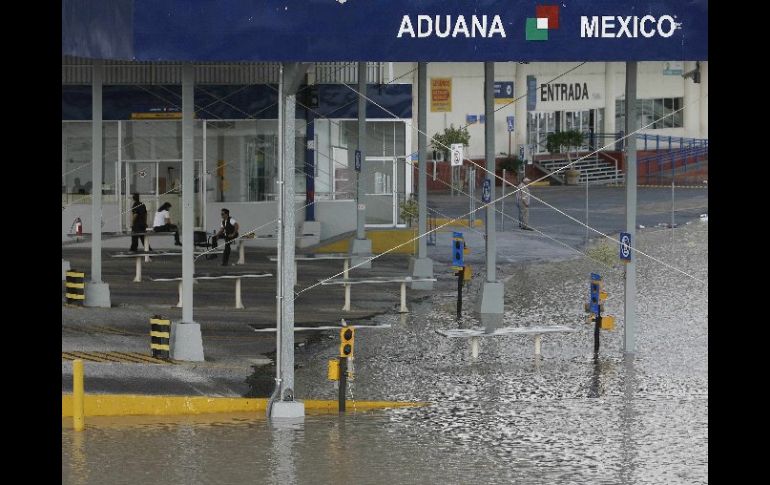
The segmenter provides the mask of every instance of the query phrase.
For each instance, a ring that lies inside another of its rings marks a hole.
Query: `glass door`
[[[361,194],[361,202],[366,205],[366,219],[365,223],[369,226],[394,227],[398,220],[397,202],[398,198],[398,179],[396,157],[366,157],[362,165],[360,186]]]

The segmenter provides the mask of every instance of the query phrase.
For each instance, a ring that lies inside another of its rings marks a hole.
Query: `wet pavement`
[[[434,330],[477,324],[469,303],[460,323],[456,319],[451,275],[437,269],[440,282],[427,301],[410,303],[413,313],[401,316],[388,311],[373,318],[372,323],[389,323],[392,328],[360,330],[356,336],[355,378],[348,391],[352,400],[430,400],[429,407],[370,412],[352,412],[344,416],[307,416],[301,424],[277,426],[253,415],[224,415],[190,418],[88,418],[85,433],[73,433],[65,419],[62,432],[63,483],[128,483],[161,477],[174,483],[524,483],[691,484],[708,482],[708,223],[691,218],[673,231],[658,229],[639,230],[639,249],[692,275],[692,279],[643,257],[637,263],[639,329],[636,356],[623,357],[623,268],[609,267],[568,252],[546,263],[537,255],[519,264],[499,264],[498,277],[506,283],[504,324],[520,326],[562,324],[580,329],[576,333],[543,337],[542,358],[534,358],[532,337],[510,336],[482,339],[479,360],[470,359],[470,342],[442,337]],[[297,350],[296,396],[335,399],[338,391],[326,378],[326,361],[337,354],[337,339],[329,334]],[[600,360],[593,361],[593,327],[582,323],[590,271],[602,273],[609,296],[605,312],[617,316],[615,332],[602,332]],[[510,233],[509,238],[521,241],[528,238],[557,252],[559,245],[534,235]],[[467,289],[468,301],[475,297],[482,279],[478,276]]]

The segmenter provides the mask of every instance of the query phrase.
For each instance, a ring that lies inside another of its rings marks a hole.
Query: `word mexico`
[[[671,37],[680,26],[671,15],[664,15],[656,19],[653,15],[646,15],[640,18],[636,16],[581,16],[581,37],[610,38],[638,38],[640,33],[644,38],[650,38],[656,35],[665,38]]]
[[[542,84],[540,88],[541,92],[541,101],[545,102],[550,101],[572,101],[585,100],[589,99],[587,83],[574,83],[570,84],[564,83],[556,83]]]
[[[423,38],[434,35],[440,38],[463,36],[467,38],[484,37],[491,38],[496,34],[503,39],[507,36],[499,15],[494,15],[490,24],[487,15],[472,15],[470,19],[470,28],[464,15],[459,15],[454,20],[452,15],[417,15],[416,19],[417,29],[415,33],[414,25],[409,15],[404,15],[396,38],[404,36]]]

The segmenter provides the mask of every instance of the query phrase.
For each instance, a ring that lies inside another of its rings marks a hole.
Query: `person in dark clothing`
[[[147,209],[144,203],[139,201],[139,193],[134,193],[133,196],[131,229],[132,233],[144,233],[147,228]],[[138,247],[138,242],[140,238],[144,248],[145,246],[145,238],[143,234],[138,236],[132,235],[130,251],[133,252],[137,251]],[[146,249],[151,250],[151,247]]]
[[[178,227],[175,225],[171,224],[170,217],[168,209],[172,207],[169,202],[164,202],[155,214],[153,225],[153,230],[156,232],[174,232],[175,241],[175,245],[181,246],[182,244],[179,238]]]
[[[216,248],[218,238],[224,237],[225,241],[225,246],[223,254],[223,261],[222,265],[227,266],[231,249],[230,246],[232,240],[238,238],[239,225],[235,218],[230,217],[228,209],[223,208],[221,211],[222,222],[219,230],[212,238],[212,244],[214,248]]]

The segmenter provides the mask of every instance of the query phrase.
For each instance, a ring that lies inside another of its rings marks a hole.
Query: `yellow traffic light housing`
[[[328,380],[334,381],[338,381],[340,376],[339,367],[339,360],[337,358],[328,360],[327,371],[327,376]]]
[[[615,321],[614,316],[612,316],[606,315],[601,318],[601,329],[611,331],[615,329]]]
[[[355,329],[351,327],[343,327],[340,331],[340,336],[339,357],[352,357],[354,349],[354,339]]]

